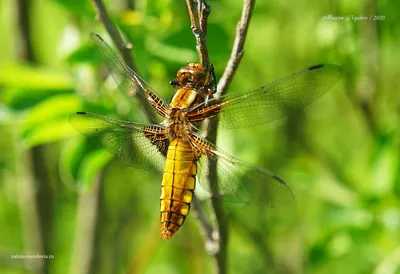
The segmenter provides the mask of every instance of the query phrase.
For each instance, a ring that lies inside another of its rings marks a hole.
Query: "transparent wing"
[[[83,136],[91,136],[95,135],[99,137],[102,144],[107,150],[119,158],[123,162],[134,167],[146,170],[152,172],[161,172],[165,162],[165,156],[168,148],[169,140],[164,127],[156,125],[146,125],[137,123],[121,121],[109,118],[98,114],[83,112],[78,112],[70,116],[70,122]]]
[[[272,206],[286,204],[292,202],[294,198],[292,192],[288,186],[283,180],[264,169],[257,167],[233,157],[219,149],[206,140],[196,135],[191,135],[189,138],[197,154],[200,155],[198,162],[198,180],[201,186],[215,197],[219,197],[227,201],[251,204],[260,203],[272,205]],[[210,186],[207,184],[207,177],[211,169],[215,169],[218,175],[217,181],[212,181]]]
[[[214,99],[210,100],[207,106],[198,107],[191,110],[188,116],[191,121],[203,120],[218,115],[219,121],[219,126],[226,128],[238,128],[248,126],[253,126],[265,123],[281,118],[291,111],[299,109],[310,104],[322,96],[341,79],[342,72],[339,66],[329,65],[319,65],[311,67],[253,90],[226,95],[218,102]]]
[[[106,65],[110,73],[122,92],[126,94],[130,99],[135,108],[139,109],[146,115],[147,115],[152,122],[159,123],[161,119],[160,115],[165,117],[168,105],[149,84],[144,81],[137,73],[132,70],[125,64],[105,41],[97,34],[92,34],[91,36],[93,41],[97,48],[99,54]]]

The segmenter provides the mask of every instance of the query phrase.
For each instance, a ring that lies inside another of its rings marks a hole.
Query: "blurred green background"
[[[245,45],[245,55],[228,92],[253,88],[317,63],[332,63],[344,66],[344,77],[329,93],[302,111],[266,125],[232,131],[219,130],[218,145],[234,156],[268,169],[283,178],[296,194],[296,208],[271,208],[224,203],[229,222],[228,271],[234,273],[400,273],[400,95],[399,91],[400,29],[398,14],[400,4],[385,0],[321,1],[257,1]],[[141,118],[118,91],[110,78],[104,79],[106,74],[97,57],[89,35],[94,31],[110,41],[102,24],[97,21],[91,1],[31,0],[0,0],[0,220],[0,273],[70,273],[212,273],[213,261],[205,250],[196,215],[192,210],[183,228],[169,241],[159,240],[159,198],[161,177],[125,166],[108,153],[82,137],[68,123],[69,114],[78,111],[90,111],[139,122]],[[125,37],[133,46],[133,55],[140,75],[169,101],[174,91],[167,84],[187,61],[198,61],[185,2],[168,0],[106,1],[107,10]],[[212,11],[209,18],[208,39],[210,57],[219,79],[229,57],[243,1],[210,1]],[[10,255],[53,254],[55,259],[12,259]],[[333,20],[330,16],[372,16],[371,20]]]

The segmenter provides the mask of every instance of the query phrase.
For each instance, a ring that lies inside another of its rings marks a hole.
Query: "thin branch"
[[[122,56],[123,60],[128,67],[137,72],[137,68],[133,60],[131,52],[132,44],[125,44],[118,30],[112,23],[110,19],[107,11],[102,1],[100,0],[92,0],[94,6],[96,10],[97,19],[101,21],[114,43],[118,50]],[[144,107],[147,103],[145,98],[138,97],[139,104],[145,112],[146,116],[149,120],[156,120],[153,113],[147,109],[149,108]]]
[[[19,157],[21,157],[21,164],[17,165],[17,189],[23,227],[25,250],[28,254],[33,254],[37,253],[52,254],[50,242],[51,242],[52,220],[53,209],[52,204],[53,199],[52,190],[52,186],[49,178],[49,168],[45,159],[46,154],[45,145],[35,146],[27,151],[23,151],[20,144],[17,143]],[[19,34],[20,40],[18,44],[20,51],[20,57],[24,62],[38,63],[33,49],[31,24],[32,18],[30,11],[32,5],[32,1],[26,0],[19,0],[17,3],[18,7],[16,16],[18,20]],[[49,260],[28,260],[24,261],[25,266],[34,270],[34,273],[49,273]]]
[[[134,10],[135,8],[135,1],[133,0],[128,0],[124,1],[126,2],[126,8],[129,10]]]
[[[40,210],[36,195],[38,191],[37,184],[34,173],[32,159],[32,150],[24,151],[20,144],[16,143],[16,147],[18,158],[16,169],[16,187],[23,235],[24,251],[27,254],[44,254],[45,250],[43,238],[43,233],[41,227]],[[24,259],[23,263],[25,268],[29,269],[33,269],[32,273],[38,274],[41,273],[45,273],[46,265],[45,267],[46,260],[36,260]]]
[[[196,41],[196,48],[199,56],[200,62],[204,67],[208,70],[210,62],[208,54],[207,42],[206,38],[207,30],[207,23],[208,17],[211,11],[210,7],[205,1],[201,0],[196,1],[194,0],[186,0],[187,5],[190,18],[192,31],[195,37]]]
[[[215,226],[213,229],[205,214],[200,204],[196,199],[193,203],[193,205],[199,215],[199,220],[205,237],[206,249],[209,254],[213,255],[216,267],[217,273],[221,274],[226,273],[226,268],[227,256],[226,251],[228,234],[227,221],[223,209],[222,204],[219,200],[212,198],[211,201],[211,209]],[[191,0],[187,0],[188,10],[191,22],[191,27],[196,40],[196,47],[202,64],[204,68],[208,69],[210,64],[207,47],[206,40],[207,19],[211,10],[209,6],[202,0],[197,1]],[[215,163],[208,162],[208,167],[209,173],[207,177],[208,185],[217,185],[217,173]],[[207,137],[208,133],[214,134],[211,141],[215,141],[216,135],[212,132],[207,131],[205,137]],[[216,193],[212,192],[213,196],[217,196]],[[207,125],[211,121],[207,121],[206,124]],[[216,188],[209,188],[215,190]]]
[[[30,21],[31,17],[29,12],[32,5],[31,1],[23,0],[17,0],[18,12],[18,16],[17,16],[21,42],[19,44],[21,48],[21,58],[26,61],[32,62],[36,62],[36,58],[35,58],[32,45],[31,34]]]
[[[245,0],[242,11],[242,15],[240,21],[238,22],[236,35],[231,55],[223,75],[218,84],[216,97],[221,96],[225,93],[229,86],[237,69],[237,68],[244,53],[243,49],[252,12],[255,4],[255,0]],[[225,267],[226,263],[226,250],[228,239],[228,221],[222,207],[222,203],[218,199],[212,198],[212,206],[217,227],[217,231],[214,235],[218,236],[219,248],[219,252],[215,255],[220,263],[217,265]],[[211,143],[216,143],[217,133],[218,116],[217,119],[206,121],[205,130],[205,136]],[[209,170],[209,174],[208,178],[210,182],[217,180],[217,172],[215,163],[209,161],[208,166]],[[225,273],[226,269],[220,269],[220,273]]]
[[[238,67],[242,57],[244,53],[244,44],[246,37],[253,9],[256,1],[254,0],[245,0],[242,11],[242,15],[240,21],[238,22],[235,39],[231,55],[223,75],[219,81],[217,89],[218,90],[217,95],[221,96],[225,93],[229,86]]]
[[[192,203],[192,206],[195,211],[196,212],[193,212],[199,220],[200,225],[202,230],[203,236],[206,240],[206,245],[208,246],[207,242],[208,243],[209,243],[213,241],[213,236],[212,238],[213,233],[213,229],[212,225],[207,216],[205,213],[202,203],[194,196]]]
[[[201,1],[199,7],[199,11],[200,19],[199,17],[200,23],[200,30],[204,33],[205,37],[204,37],[205,39],[203,47],[205,47],[206,50],[207,48],[206,39],[207,31],[208,17],[211,12],[211,8],[205,1]]]
[[[228,233],[228,221],[224,212],[222,201],[212,197],[211,202],[212,212],[215,225],[214,230],[210,234],[209,227],[209,223],[205,216],[199,217],[200,222],[206,237],[206,248],[215,258],[217,269],[217,273],[226,273]],[[255,0],[245,0],[241,18],[238,23],[236,36],[231,56],[223,75],[218,85],[218,89],[217,96],[221,96],[227,89],[233,78],[244,52],[243,48],[252,12],[255,4]],[[186,0],[190,17],[192,30],[196,39],[196,46],[201,62],[207,70],[210,63],[207,49],[206,40],[207,20],[211,10],[209,6],[204,1],[200,1]],[[203,136],[213,143],[216,143],[217,131],[217,121],[215,118],[212,122],[211,120],[205,122],[205,131]],[[217,184],[217,172],[215,162],[208,161],[208,167],[209,173],[207,177],[208,184]],[[194,203],[194,206],[199,213],[202,210],[198,203]],[[213,192],[218,188],[212,187]],[[217,193],[212,193],[215,198]]]
[[[92,0],[94,7],[95,5],[96,11],[97,19],[101,21],[104,26],[109,34],[111,38],[121,54],[125,63],[133,70],[137,71],[136,66],[133,61],[131,51],[131,45],[125,44],[118,30],[112,23],[110,19],[107,11],[102,1],[100,0]]]
[[[93,180],[93,188],[82,190],[79,194],[76,225],[73,248],[72,256],[69,273],[74,274],[87,273],[91,273],[91,266],[94,255],[96,228],[99,222],[98,217],[100,193],[104,182],[104,177],[107,167],[104,167]]]
[[[362,40],[364,53],[361,59],[361,65],[363,77],[359,84],[358,91],[358,103],[362,113],[366,121],[368,128],[375,138],[379,133],[379,129],[375,117],[372,103],[374,100],[375,95],[378,88],[378,76],[380,60],[379,59],[377,22],[373,20],[370,20],[360,25],[360,34]],[[376,3],[372,0],[367,0],[363,9],[365,13],[372,14],[376,14]]]

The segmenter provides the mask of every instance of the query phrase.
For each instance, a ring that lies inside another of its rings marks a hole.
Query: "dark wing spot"
[[[86,115],[86,112],[76,112],[76,114],[82,115]]]
[[[283,180],[275,175],[272,176],[272,177],[279,182],[284,185],[287,185]]]
[[[91,33],[92,36],[95,37],[96,37],[100,40],[104,42],[103,38],[99,35],[95,33]]]
[[[317,69],[324,67],[324,65],[322,64],[318,64],[320,65],[315,65],[308,68],[308,70],[312,70]]]

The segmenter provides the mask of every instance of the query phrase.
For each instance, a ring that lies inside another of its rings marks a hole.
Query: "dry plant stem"
[[[358,103],[365,118],[368,127],[371,133],[376,136],[380,132],[374,115],[373,103],[378,85],[378,76],[380,62],[378,39],[378,27],[376,21],[370,20],[360,26],[360,32],[362,40],[362,45],[364,53],[361,60],[362,64],[362,70],[363,77],[358,89],[359,93]],[[364,3],[363,13],[373,14],[377,14],[375,1],[369,0]]]
[[[97,19],[101,21],[104,26],[121,54],[125,63],[132,69],[136,71],[136,67],[133,61],[130,47],[124,43],[122,37],[117,29],[112,23],[108,15],[106,8],[101,0],[92,0],[94,7],[95,5],[96,11]]]
[[[94,241],[96,232],[96,227],[98,224],[98,214],[99,206],[98,206],[106,168],[103,168],[94,179],[93,184],[93,188],[86,190],[80,192],[77,210],[77,217],[74,242],[72,256],[69,273],[74,274],[82,274],[91,272],[91,266],[95,251]]]
[[[217,198],[211,198],[211,210],[214,223],[215,227],[211,235],[211,239],[208,238],[206,242],[206,248],[208,252],[214,256],[216,263],[217,273],[221,274],[226,273],[227,257],[228,231],[228,220],[226,216],[223,208],[223,204],[221,200]],[[213,143],[217,142],[216,141],[217,133],[217,120],[209,120],[205,122],[205,132],[204,137]],[[208,184],[214,186],[218,184],[218,176],[215,162],[209,161],[207,162],[209,172],[207,176]],[[213,197],[218,197],[217,187],[211,187]]]
[[[40,145],[33,147],[28,150],[24,149],[18,141],[16,144],[18,159],[20,160],[16,166],[17,176],[17,192],[21,215],[22,227],[25,247],[24,251],[28,254],[52,254],[50,241],[51,239],[53,206],[51,206],[53,201],[52,186],[49,177],[49,170],[48,166],[44,160],[46,155],[46,145]],[[30,9],[32,6],[32,1],[28,0],[17,0],[16,16],[18,21],[19,40],[18,42],[20,58],[23,62],[38,63],[33,48],[31,26],[32,19]],[[25,258],[24,263],[25,267],[32,270],[32,273],[49,273],[49,260],[26,260]]]
[[[223,95],[228,88],[233,78],[244,52],[243,48],[252,12],[255,4],[255,0],[245,0],[242,11],[242,15],[237,27],[237,31],[231,55],[223,75],[218,84],[216,97],[218,97]],[[216,233],[213,233],[213,240],[218,242],[218,249],[214,256],[215,256],[217,263],[218,273],[226,273],[227,250],[228,236],[228,221],[224,212],[222,203],[217,199],[212,199],[211,202],[216,223]],[[217,133],[217,120],[215,119],[212,121],[207,121],[206,126],[206,136],[209,141],[216,143]],[[208,162],[209,172],[209,180],[217,181],[217,172],[215,163]]]
[[[190,18],[192,31],[195,37],[196,41],[196,48],[199,56],[200,62],[206,69],[208,69],[210,62],[209,58],[206,38],[207,30],[207,23],[208,17],[211,11],[211,7],[207,5],[205,1],[201,0],[195,1],[197,0],[186,0],[187,5]]]
[[[135,8],[135,0],[127,0],[125,1],[126,3],[126,8],[130,10],[134,10]]]
[[[205,214],[200,202],[195,199],[192,205],[198,214],[200,223],[205,239],[207,252],[214,256],[217,273],[221,274],[226,273],[226,260],[227,232],[228,232],[226,219],[223,210],[222,203],[216,199],[212,199],[211,204],[211,209],[215,227],[213,228],[210,222]],[[200,1],[187,0],[188,10],[191,22],[191,27],[196,40],[196,48],[198,52],[200,61],[205,69],[209,68],[210,61],[209,60],[206,39],[206,29],[208,16],[210,12],[210,8],[204,1],[198,0]],[[214,163],[208,162],[209,175],[207,176],[208,184],[217,184],[217,174]],[[213,135],[211,141],[215,141],[216,134],[214,132],[206,131],[205,137]],[[218,193],[212,193],[214,197]]]
[[[15,143],[18,157],[18,161],[16,167],[16,186],[22,229],[24,246],[24,252],[27,254],[44,254],[44,242],[42,241],[43,233],[40,224],[41,221],[39,213],[39,205],[36,196],[37,190],[33,168],[32,157],[32,151],[24,151],[20,144]],[[37,260],[25,259],[23,262],[25,268],[33,271],[30,273],[37,274],[44,273],[45,265],[45,260]]]
[[[253,9],[256,1],[254,0],[245,0],[243,6],[241,18],[237,26],[236,35],[231,55],[223,75],[219,81],[217,89],[217,96],[221,96],[225,93],[228,88],[237,69],[241,59],[244,53],[244,44],[246,37]]]
[[[204,64],[209,64],[209,60],[207,47],[206,42],[206,33],[207,19],[210,12],[210,8],[204,3],[200,3],[196,0],[186,0],[189,15],[191,24],[191,28],[196,40],[196,48],[198,52],[199,58],[204,67],[208,67]],[[206,246],[210,246],[213,241],[212,237],[213,233],[213,228],[208,218],[204,213],[203,207],[201,202],[194,197],[192,204],[193,208],[197,214],[203,235],[205,239]],[[206,14],[200,16],[199,11],[201,14],[201,6],[209,8],[203,10]],[[204,21],[200,24],[200,18]]]
[[[222,203],[217,199],[212,198],[211,203],[213,216],[215,223],[215,228],[211,234],[209,230],[209,223],[205,216],[198,216],[206,235],[207,251],[212,253],[216,261],[217,273],[226,273],[226,269],[228,233],[228,222],[223,210]],[[244,52],[243,48],[252,12],[255,4],[255,0],[245,0],[243,8],[242,15],[237,27],[237,31],[232,52],[226,68],[222,77],[218,85],[218,90],[217,97],[223,95],[228,88],[236,71]],[[187,0],[187,4],[190,17],[192,30],[195,36],[197,48],[202,65],[208,68],[209,62],[208,52],[206,44],[206,33],[207,19],[210,12],[209,6],[203,1],[195,1]],[[204,137],[215,144],[217,133],[217,122],[214,118],[214,121],[206,121]],[[215,163],[209,162],[208,167],[209,172],[208,177],[208,183],[217,184],[217,173]],[[199,203],[194,203],[193,205],[197,212],[202,211]]]
[[[206,241],[210,241],[212,238],[213,232],[213,228],[206,214],[202,204],[203,203],[197,199],[195,195],[192,202],[192,206],[195,211],[193,212],[200,221],[200,225],[202,230],[203,235],[206,240]]]
[[[131,52],[131,47],[124,43],[122,38],[118,30],[112,23],[110,19],[107,11],[102,1],[100,0],[92,0],[94,6],[96,10],[97,19],[101,21],[116,46],[122,57],[125,63],[128,67],[137,72],[137,68],[133,60]],[[146,117],[152,121],[156,120],[153,113],[146,110],[148,109],[143,106],[147,103],[144,98],[138,98],[140,104],[146,112]]]

